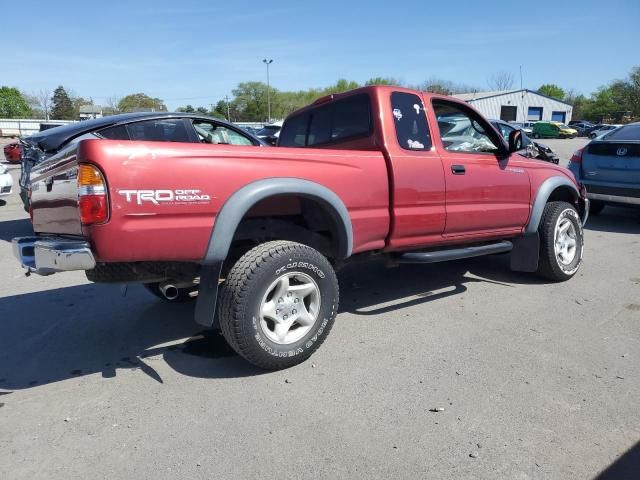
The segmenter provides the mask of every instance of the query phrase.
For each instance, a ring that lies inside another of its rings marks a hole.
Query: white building
[[[89,119],[102,118],[103,116],[103,107],[94,105],[81,105],[79,109],[79,116],[80,120],[85,120]]]
[[[568,124],[572,117],[572,106],[567,103],[531,90],[522,89],[516,90],[457,94],[453,96],[469,103],[486,117],[490,119],[499,119],[509,122],[515,122],[556,121]]]

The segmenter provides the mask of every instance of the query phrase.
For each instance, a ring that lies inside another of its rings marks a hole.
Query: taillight
[[[582,161],[583,149],[577,149],[579,150],[575,151],[570,160],[571,163],[581,163]]]
[[[106,182],[101,172],[97,167],[87,164],[80,164],[79,167],[77,180],[78,184],[78,207],[82,224],[86,225],[106,222],[108,218],[108,199]]]

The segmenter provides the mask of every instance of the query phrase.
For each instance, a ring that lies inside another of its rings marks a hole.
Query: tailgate
[[[77,184],[78,166],[76,154],[77,150],[77,143],[62,150],[42,163],[33,168],[31,172],[31,202],[33,227],[36,233],[75,235],[82,235],[82,228],[78,208],[78,188]]]
[[[633,185],[640,185],[640,142],[626,141],[616,142],[608,141],[590,143],[586,148],[582,160],[583,178],[588,182],[606,182]]]

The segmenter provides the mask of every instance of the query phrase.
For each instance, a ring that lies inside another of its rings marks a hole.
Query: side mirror
[[[521,130],[513,130],[509,135],[508,139],[509,149],[509,153],[513,153],[523,149],[523,138]]]

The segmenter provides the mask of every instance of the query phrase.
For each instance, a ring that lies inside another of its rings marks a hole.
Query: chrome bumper
[[[614,203],[634,205],[640,205],[640,198],[636,197],[621,196],[615,195],[602,194],[594,193],[587,193],[589,199],[595,200]]]
[[[80,270],[88,270],[94,268],[96,263],[88,242],[85,241],[54,237],[19,237],[12,240],[14,256],[21,262],[22,266],[30,272],[42,275],[49,275],[56,272]]]

